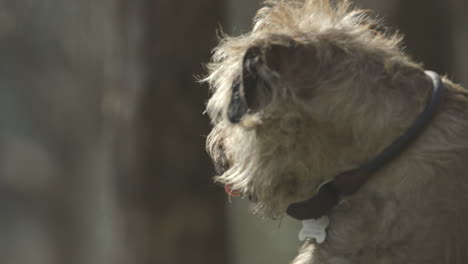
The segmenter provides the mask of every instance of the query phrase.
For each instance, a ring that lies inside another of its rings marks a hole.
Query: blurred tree
[[[133,128],[128,132],[135,137],[136,149],[125,153],[134,153],[133,162],[138,171],[134,175],[122,177],[120,183],[124,210],[130,218],[127,230],[134,260],[132,263],[204,263],[227,263],[224,208],[225,198],[223,191],[212,183],[213,170],[204,148],[205,137],[208,133],[209,120],[202,114],[208,95],[208,89],[196,83],[194,75],[205,74],[201,63],[209,61],[209,53],[216,43],[216,29],[223,20],[224,8],[224,1],[215,0],[185,1],[162,1],[141,0],[127,2],[125,10],[132,13],[127,19],[126,26],[136,20],[135,26],[129,31],[137,41],[131,40],[132,47],[139,50],[131,72],[140,72],[136,79],[140,79],[142,89],[139,93],[139,106]]]
[[[0,263],[13,264],[22,263],[52,264],[57,263],[118,263],[124,253],[120,236],[113,184],[114,167],[112,161],[113,142],[115,135],[113,106],[120,102],[122,63],[119,53],[122,41],[117,23],[118,1],[112,0],[93,1],[53,0],[31,1],[1,0],[0,8],[0,163]]]
[[[453,32],[454,27],[451,17],[452,11],[450,5],[443,1],[431,0],[420,0],[406,1],[402,0],[397,2],[396,7],[396,16],[393,18],[395,26],[405,34],[405,43],[408,48],[408,52],[418,61],[424,62],[425,67],[443,74],[449,73],[453,75],[454,69],[454,37]]]
[[[409,1],[401,0],[356,0],[355,2],[360,6],[374,10],[374,14],[384,19],[385,24],[397,30],[404,35],[404,44],[406,52],[418,62],[423,62],[426,68],[444,74],[454,75],[455,70],[455,53],[460,51],[455,51],[455,40],[454,31],[456,26],[454,18],[455,12],[453,2],[462,2],[462,0],[447,1],[429,0],[413,0]]]
[[[208,61],[209,51],[214,45],[217,22],[222,21],[223,1],[211,0],[178,2],[141,0],[136,1],[114,0],[24,0],[0,0],[0,161],[0,263],[11,264],[35,263],[39,264],[148,263],[226,263],[224,199],[221,189],[213,185],[211,165],[204,151],[204,137],[208,129],[208,121],[202,114],[208,89],[201,89],[192,75],[203,72],[201,63]]]

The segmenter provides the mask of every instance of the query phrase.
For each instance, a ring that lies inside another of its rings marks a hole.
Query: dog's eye
[[[263,63],[260,59],[261,50],[257,47],[252,47],[246,51],[243,61],[242,72],[242,83],[241,92],[245,99],[246,104],[249,109],[253,109],[258,107],[258,98],[259,78],[257,70],[257,66]]]
[[[236,79],[233,84],[232,89],[232,93],[230,102],[228,108],[228,118],[230,122],[234,123],[238,123],[247,112],[248,111],[248,107],[244,97],[241,90],[241,83],[240,78],[236,78]]]
[[[231,123],[239,123],[243,116],[249,112],[254,113],[258,111],[270,102],[272,92],[269,86],[259,73],[259,68],[266,67],[261,58],[262,52],[259,47],[251,47],[246,52],[243,59],[241,75],[234,80],[232,87],[232,93],[230,102],[228,108],[228,118]]]

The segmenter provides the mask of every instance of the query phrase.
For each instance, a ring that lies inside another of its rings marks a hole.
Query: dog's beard
[[[288,153],[288,143],[279,143],[264,136],[260,142],[255,131],[248,131],[241,128],[231,127],[229,137],[222,137],[219,133],[220,129],[215,128],[208,138],[209,151],[214,161],[219,173],[215,180],[219,183],[227,186],[232,192],[251,199],[253,211],[259,215],[271,218],[278,218],[282,216],[290,203],[303,199],[311,194],[315,185],[318,185],[318,180],[314,180],[313,173],[304,160],[295,155]]]
[[[279,218],[284,214],[289,204],[304,198],[304,193],[312,193],[306,190],[311,190],[312,185],[306,186],[301,186],[300,182],[303,175],[307,174],[307,170],[303,165],[297,164],[294,166],[285,164],[284,160],[275,158],[260,162],[261,165],[234,163],[234,166],[221,175],[216,177],[216,181],[227,186],[229,193],[241,196],[250,200],[254,212],[258,215],[273,218]],[[300,172],[301,176],[296,175]],[[255,163],[254,161],[249,163]]]

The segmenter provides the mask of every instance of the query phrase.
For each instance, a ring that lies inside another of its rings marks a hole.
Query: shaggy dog
[[[270,0],[257,14],[252,32],[238,37],[225,37],[215,51],[206,80],[210,84],[213,94],[208,103],[207,110],[214,127],[207,140],[207,148],[219,172],[216,181],[226,185],[230,191],[251,198],[256,213],[266,217],[281,218],[292,204],[308,199],[315,194],[317,189],[344,172],[357,168],[376,157],[411,127],[428,105],[436,84],[420,65],[414,62],[402,52],[400,36],[388,32],[364,11],[353,9],[348,1],[342,0],[332,4],[327,0]],[[342,197],[325,212],[330,221],[323,244],[308,238],[293,263],[328,264],[367,263],[468,263],[468,164],[468,91],[445,78],[441,78],[444,89],[434,115],[419,135],[406,144],[402,152],[376,170],[351,193]]]

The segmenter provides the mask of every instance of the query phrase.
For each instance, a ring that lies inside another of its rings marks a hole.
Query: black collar
[[[372,175],[375,172],[396,157],[410,145],[427,126],[432,119],[443,96],[447,89],[443,84],[440,77],[437,73],[430,71],[424,72],[433,80],[433,90],[431,98],[424,111],[418,117],[406,132],[398,138],[378,155],[360,167],[352,170],[341,173],[332,180],[321,186],[315,195],[310,199],[290,204],[287,210],[287,214],[294,218],[299,220],[312,219],[316,219],[326,215],[342,198],[353,194],[361,188]]]

